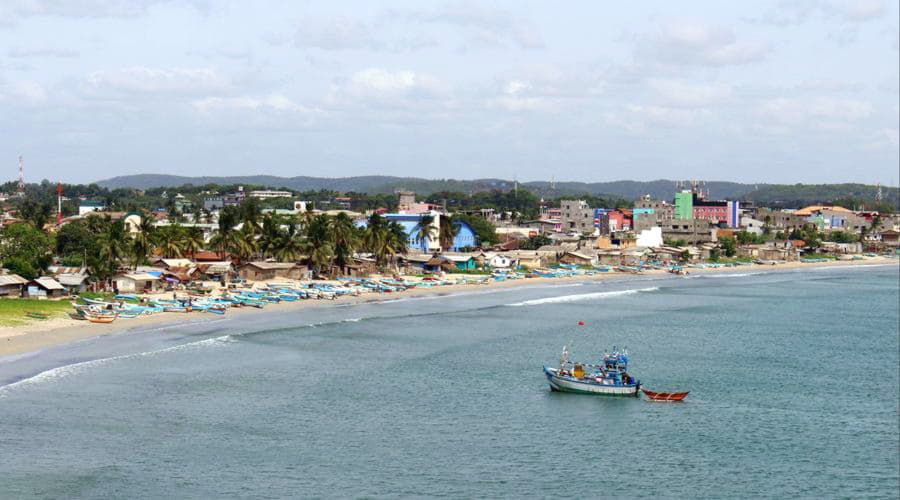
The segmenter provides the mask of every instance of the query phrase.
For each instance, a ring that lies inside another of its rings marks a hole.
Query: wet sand
[[[57,318],[33,323],[23,326],[0,328],[0,358],[33,352],[46,348],[89,338],[134,330],[144,330],[152,326],[175,326],[210,319],[216,316],[206,313],[161,313],[132,319],[120,320],[110,324],[97,324],[66,318]],[[305,300],[267,305],[265,309],[245,308],[231,308],[224,317],[249,314],[267,314],[278,310],[325,306],[337,304],[357,304],[411,297],[431,296],[499,288],[519,287],[566,282],[599,281],[614,279],[625,280],[638,276],[626,273],[608,272],[589,276],[585,275],[561,278],[532,278],[511,280],[481,284],[448,285],[430,288],[416,288],[398,293],[370,293],[352,297],[345,297],[334,300]],[[757,265],[701,269],[689,269],[690,274],[751,272],[821,267],[900,264],[896,258],[870,257],[863,260],[816,263],[790,262],[772,265]],[[643,271],[640,276],[669,274],[662,270]]]

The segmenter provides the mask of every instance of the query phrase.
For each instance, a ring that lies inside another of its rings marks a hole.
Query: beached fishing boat
[[[116,319],[118,315],[114,314],[115,315],[88,315],[85,317],[89,322],[102,324],[111,323]]]
[[[626,350],[619,352],[615,346],[612,353],[604,353],[601,363],[595,364],[572,362],[568,359],[568,348],[564,347],[558,369],[544,366],[543,370],[552,391],[594,395],[638,397],[640,393],[640,381],[631,376],[627,372],[628,358]]]

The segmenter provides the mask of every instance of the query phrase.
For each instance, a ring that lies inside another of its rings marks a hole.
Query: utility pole
[[[60,226],[62,222],[62,214],[61,207],[62,195],[62,191],[61,182],[58,181],[57,190],[58,205],[57,220],[57,226]]]

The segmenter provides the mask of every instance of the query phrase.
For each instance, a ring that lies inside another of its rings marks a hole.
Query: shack
[[[23,288],[29,281],[16,274],[0,274],[0,296],[5,297],[21,297],[23,293]]]
[[[297,265],[293,263],[269,262],[264,262],[260,261],[246,263],[238,268],[238,273],[241,278],[250,281],[264,281],[278,278],[295,279],[302,279],[303,275],[303,270]]]
[[[129,273],[123,273],[116,275],[113,279],[114,286],[118,292],[135,293],[143,292],[144,293],[152,293],[160,290],[161,277],[157,275],[144,272],[133,272]]]
[[[66,295],[66,289],[58,282],[54,279],[49,277],[41,277],[31,281],[27,285],[26,293],[29,298],[59,298]]]

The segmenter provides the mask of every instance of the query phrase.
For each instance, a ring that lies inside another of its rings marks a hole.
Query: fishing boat
[[[97,316],[89,315],[85,317],[89,322],[96,323],[106,324],[107,323],[112,323],[117,317],[117,315],[99,315]]]
[[[568,345],[563,350],[558,369],[544,365],[543,369],[552,391],[594,395],[638,397],[640,393],[640,381],[627,374],[628,357],[626,349],[619,352],[615,346],[612,353],[605,353],[600,364],[581,363],[569,361]]]
[[[689,392],[670,393],[658,392],[650,391],[642,388],[641,390],[648,398],[653,401],[672,401],[672,402],[684,400],[689,393]]]

